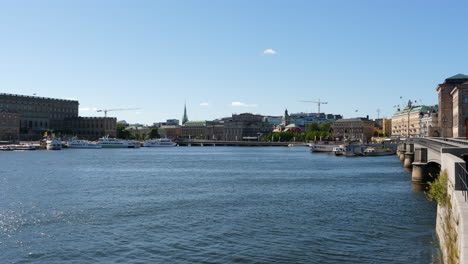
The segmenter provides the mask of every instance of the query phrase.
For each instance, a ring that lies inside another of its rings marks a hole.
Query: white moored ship
[[[73,139],[71,140],[66,142],[65,145],[69,148],[91,149],[98,149],[102,148],[101,144],[97,142],[93,142],[85,140],[81,140]]]
[[[173,142],[172,141],[172,140],[165,138],[160,138],[162,139],[150,140],[146,140],[143,145],[143,147],[175,147],[177,144]]]
[[[115,139],[117,138],[102,137],[104,138],[100,138],[98,142],[102,147],[103,148],[137,148],[140,146],[139,145],[132,142],[129,142],[125,140]]]
[[[343,148],[344,146],[340,144],[324,144],[312,143],[308,146],[310,146],[310,150],[313,152],[333,152],[334,148]]]
[[[46,142],[46,146],[47,150],[61,150],[62,148],[62,141],[59,139],[47,139]]]

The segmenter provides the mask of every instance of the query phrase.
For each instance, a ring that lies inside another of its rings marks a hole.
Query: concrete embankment
[[[450,153],[441,153],[442,163],[441,168],[442,172],[446,172],[448,177],[447,186],[448,202],[443,206],[439,205],[437,211],[437,217],[436,230],[444,262],[448,264],[455,263],[465,264],[468,263],[468,203],[465,197],[466,193],[462,192],[462,183],[459,177],[463,172],[465,165],[464,160]]]

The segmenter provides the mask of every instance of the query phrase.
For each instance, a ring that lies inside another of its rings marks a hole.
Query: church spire
[[[186,105],[184,102],[184,114],[182,120],[182,124],[185,124],[188,120],[188,118],[186,109]]]

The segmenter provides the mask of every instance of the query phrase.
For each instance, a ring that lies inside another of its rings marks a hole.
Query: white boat
[[[369,147],[363,151],[363,155],[366,156],[384,156],[393,155],[395,154],[392,150],[388,149],[382,149],[376,150],[375,148]]]
[[[47,150],[61,150],[62,148],[62,141],[58,139],[48,139],[46,142],[46,146]]]
[[[336,156],[341,156],[345,154],[346,152],[346,150],[342,147],[335,147],[334,146],[333,151]]]
[[[172,141],[171,139],[163,138],[159,139],[153,140],[146,140],[143,145],[143,147],[175,147],[177,144],[173,142]]]
[[[72,140],[66,142],[65,145],[69,148],[91,149],[100,149],[102,148],[101,144],[97,142],[93,142],[85,140],[72,139]]]
[[[0,146],[0,151],[13,151],[14,149],[12,146],[8,145],[3,145],[5,146]]]
[[[19,145],[11,145],[7,146],[9,147],[13,150],[18,150],[22,151],[27,150],[36,150],[36,147],[33,145],[21,144]]]
[[[341,147],[339,148],[344,148],[344,146],[339,144],[324,144],[310,143],[309,146],[312,152],[333,152],[334,148]]]
[[[104,138],[100,138],[98,142],[102,147],[103,148],[136,148],[140,146],[136,144],[135,143],[124,140],[116,139],[117,138],[102,137]]]

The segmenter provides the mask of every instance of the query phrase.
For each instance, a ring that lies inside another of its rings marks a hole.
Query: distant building
[[[40,138],[43,131],[50,130],[55,130],[59,127],[65,118],[76,117],[78,116],[78,109],[79,105],[78,101],[31,96],[0,93],[0,111],[19,114],[20,118],[20,122],[19,126],[20,130],[20,138],[25,139],[36,139]]]
[[[382,121],[382,131],[384,134],[385,135],[389,137],[392,135],[392,119],[383,118]]]
[[[438,123],[438,109],[437,104],[436,106],[432,108],[425,112],[421,112],[420,115],[420,123],[421,121],[420,128],[420,136],[423,137],[439,137],[440,135],[440,129]]]
[[[343,119],[341,115],[328,114],[322,113],[316,114],[318,113],[293,113],[289,115],[290,119],[290,124],[294,124],[298,126],[298,127],[305,128],[305,126],[313,122],[322,123],[326,122],[330,122],[332,123],[336,121],[336,120]]]
[[[160,133],[161,138],[165,138],[174,139],[178,138],[182,135],[182,131],[180,126],[176,125],[168,125],[166,126],[162,126],[158,129],[159,135]]]
[[[59,127],[63,134],[71,136],[76,136],[81,139],[93,140],[97,140],[101,137],[107,136],[112,137],[116,137],[116,126],[117,122],[116,118],[110,117],[71,117],[63,120],[63,126]]]
[[[404,109],[400,110],[400,109],[393,115],[391,123],[392,125],[392,136],[411,137],[419,137],[427,132],[424,128],[424,133],[422,133],[421,128],[421,118],[428,112],[437,111],[437,105],[433,106],[413,106],[409,103]],[[430,136],[434,136],[434,134],[438,134],[439,129],[436,124],[431,124],[431,131]]]
[[[187,121],[182,125],[181,130],[181,136],[185,138],[198,139],[207,139],[208,135],[207,127],[210,123],[210,121]]]
[[[155,125],[153,126],[160,128],[158,127],[169,126],[178,126],[179,124],[179,120],[177,119],[167,119],[166,122],[160,122],[152,124]]]
[[[19,140],[20,126],[20,114],[16,113],[4,112],[0,112],[0,141],[15,141]]]
[[[369,142],[373,134],[375,123],[368,118],[358,117],[360,118],[340,119],[335,121],[332,126],[333,130],[334,136],[344,138],[351,140],[358,140],[364,142]]]
[[[272,131],[272,128],[270,124],[264,121],[263,116],[246,113],[242,113],[244,114],[232,115],[231,119],[224,121],[224,139],[228,141],[232,141],[251,140],[258,139],[259,137]]]
[[[79,102],[75,100],[70,100],[10,94],[0,93],[0,112],[5,112],[19,115],[19,121],[18,125],[19,133],[20,140],[36,140],[42,138],[43,132],[52,130],[63,136],[68,135],[74,135],[84,138],[94,138],[108,134],[116,136],[116,118],[110,118],[79,117],[78,112]],[[0,132],[0,137],[10,137]]]
[[[466,121],[468,121],[468,75],[458,74],[449,78],[445,79],[444,83],[438,85],[436,89],[438,93],[439,106],[438,113],[438,124],[440,127],[442,137],[466,137]]]
[[[282,124],[283,120],[283,117],[281,116],[264,116],[264,121],[268,123],[273,127],[275,127]]]

